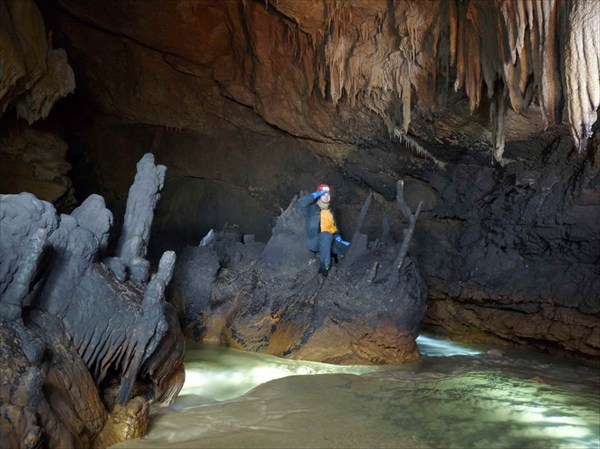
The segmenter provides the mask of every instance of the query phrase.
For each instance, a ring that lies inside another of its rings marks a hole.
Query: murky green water
[[[498,348],[459,345],[434,336],[422,336],[418,341],[423,357],[418,363],[400,366],[335,366],[317,363],[290,361],[268,356],[215,347],[189,347],[186,356],[186,384],[174,405],[153,412],[150,432],[145,438],[124,443],[114,447],[127,448],[455,448],[600,448],[600,369],[570,362],[541,354]]]

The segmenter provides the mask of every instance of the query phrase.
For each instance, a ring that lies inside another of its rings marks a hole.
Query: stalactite
[[[480,27],[479,14],[474,3],[470,3],[468,7],[466,17],[467,21],[467,26],[469,30],[469,37],[467,43],[467,55],[468,67],[466,70],[466,80],[465,88],[470,101],[470,111],[472,112],[476,109],[480,102],[481,82],[482,84],[480,55],[481,47]]]
[[[508,0],[500,4],[502,14],[498,16],[499,25],[498,30],[507,30],[508,46],[504,45],[500,46],[503,66],[503,74],[505,82],[508,87],[508,95],[511,106],[516,112],[521,112],[527,108],[528,104],[526,93],[527,82],[530,71],[530,67],[528,60],[527,40],[525,38],[527,32],[529,32],[527,19],[527,15],[523,1],[517,0]],[[498,38],[502,40],[502,32]]]
[[[438,159],[434,156],[421,145],[411,137],[398,131],[395,136],[397,137],[401,144],[405,146],[411,150],[417,155],[430,160],[440,169],[445,170],[446,164]]]
[[[314,53],[314,42],[311,35],[303,33],[296,28],[295,31],[297,35],[295,41],[298,47],[294,54],[297,54],[304,71],[305,78],[307,82],[307,92],[309,96],[313,94],[315,86],[315,77],[312,75],[317,71],[313,63],[315,59],[306,54],[307,48],[312,50]]]
[[[450,44],[450,60],[451,64],[455,64],[456,60],[458,40],[458,15],[457,6],[454,0],[452,0],[448,3],[450,4],[449,11],[449,28],[450,32],[449,36]]]
[[[457,91],[462,87],[465,74],[466,59],[465,55],[466,47],[465,43],[466,37],[466,10],[467,6],[463,2],[459,2],[457,10],[457,18],[458,26],[457,24],[456,61],[455,63],[456,67],[456,80],[454,86],[454,90]]]
[[[560,105],[561,91],[560,76],[558,68],[556,49],[557,29],[557,10],[558,6],[556,0],[547,0],[536,4],[536,15],[539,34],[541,38],[538,50],[542,54],[543,61],[541,65],[540,102],[544,121],[546,126],[550,123],[559,123],[561,111]]]
[[[440,74],[452,65],[455,69],[454,90],[464,89],[472,112],[478,107],[484,94],[493,99],[493,152],[495,158],[500,158],[503,151],[503,121],[507,105],[520,114],[526,111],[536,92],[545,126],[561,122],[562,102],[567,101],[570,122],[574,140],[581,149],[597,117],[599,91],[598,78],[600,0],[461,0],[416,2],[408,0],[382,1],[377,12],[367,16],[356,14],[355,3],[338,0],[323,0],[323,27],[317,32],[313,26],[308,32],[295,24],[288,37],[288,44],[306,76],[308,93],[318,90],[323,98],[336,104],[344,97],[352,107],[358,102],[381,117],[392,137],[408,132],[413,108],[418,104],[422,110],[428,110],[439,98],[436,83]],[[499,81],[503,85],[501,102],[496,86]],[[443,80],[447,83],[448,77],[444,72]]]
[[[500,8],[503,14],[498,16],[500,20],[503,18],[505,27],[506,39],[505,45],[500,48],[506,47],[507,51],[510,54],[506,56],[510,63],[514,65],[516,61],[518,24],[515,23],[515,6],[513,1],[508,0],[501,3]],[[510,55],[510,58],[507,57]]]
[[[587,144],[587,140],[592,136],[592,126],[598,118],[598,109],[600,105],[600,1],[595,0],[575,0],[569,15],[569,24],[565,55],[565,71],[567,96],[567,106],[571,131],[574,140],[579,151],[583,151]]]
[[[493,146],[492,155],[494,160],[501,163],[503,155],[505,143],[504,132],[504,126],[506,114],[506,91],[504,83],[500,80],[498,80],[495,86],[493,100],[490,106],[490,119],[492,130],[492,140]]]

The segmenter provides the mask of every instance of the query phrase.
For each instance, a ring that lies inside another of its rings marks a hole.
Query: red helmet
[[[331,188],[326,184],[319,184],[316,189],[316,192],[319,192],[325,190],[331,192]]]

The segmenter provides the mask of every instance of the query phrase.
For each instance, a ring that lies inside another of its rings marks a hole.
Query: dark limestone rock
[[[324,278],[318,273],[318,260],[306,247],[305,222],[295,197],[278,219],[271,238],[258,258],[249,259],[254,241],[246,239],[246,244],[236,241],[234,232],[224,231],[207,246],[186,249],[176,269],[174,287],[185,306],[188,333],[196,339],[220,342],[237,348],[268,353],[284,357],[336,363],[398,363],[416,360],[420,356],[415,342],[426,307],[427,287],[417,267],[406,253],[418,213],[413,215],[407,208],[411,221],[403,245],[395,245],[388,237],[368,244],[360,229],[368,210],[369,201],[364,205],[352,246],[353,250],[332,269],[328,277]],[[234,251],[243,256],[233,264],[228,256]],[[210,266],[209,273],[200,278],[203,266]],[[400,187],[397,195],[403,196]],[[405,206],[403,198],[398,203]]]
[[[272,271],[276,277],[281,278],[296,274],[306,268],[307,262],[312,256],[306,245],[306,224],[295,197],[291,202],[287,209],[283,212],[277,220],[272,232],[272,235],[262,253],[258,262],[258,266],[264,270]]]
[[[229,272],[247,271],[253,267],[263,251],[265,244],[257,241],[250,235],[241,236],[234,228],[229,227],[218,233],[212,230],[204,237],[198,247],[186,247],[179,253],[177,265],[172,282],[169,287],[169,297],[181,316],[185,333],[196,340],[206,339],[207,330],[206,315],[208,310],[215,305],[212,290],[221,270]]]
[[[220,267],[218,255],[212,248],[204,246],[195,248],[188,247],[180,252],[172,284],[169,289],[171,301],[177,309],[182,319],[183,328],[186,334],[196,339],[201,339],[203,335],[204,324],[202,324],[202,313],[208,309],[212,287]]]
[[[415,253],[430,284],[432,296],[427,316],[428,322],[445,326],[453,336],[468,339],[475,334],[550,351],[590,357],[600,356],[600,274],[598,262],[600,251],[600,196],[597,189],[600,173],[597,161],[600,150],[597,140],[586,156],[565,155],[570,142],[556,131],[547,135],[547,142],[528,143],[529,157],[520,157],[522,148],[510,148],[506,154],[514,160],[502,167],[455,165],[446,172],[430,176],[430,181],[441,193],[442,201],[435,211],[447,224],[426,219],[420,222],[419,235]],[[596,188],[595,196],[589,193]]]
[[[40,199],[54,203],[59,208],[70,208],[76,203],[71,181],[66,175],[72,167],[66,160],[68,145],[62,138],[55,134],[39,127],[35,128],[5,118],[0,125],[0,192],[6,194],[14,194],[22,192],[30,192]]]
[[[54,322],[53,333],[43,330],[31,323],[25,325],[20,321],[2,322],[0,329],[0,356],[2,364],[2,375],[0,383],[0,396],[3,412],[1,418],[3,444],[9,443],[8,447],[57,447],[73,448],[91,447],[105,421],[107,413],[101,401],[95,384],[86,366],[76,352],[69,344],[68,336],[60,326]],[[33,360],[26,356],[32,339],[43,342],[43,359]],[[47,320],[52,318],[41,316],[39,320]]]

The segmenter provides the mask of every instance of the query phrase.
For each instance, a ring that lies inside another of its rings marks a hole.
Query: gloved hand
[[[315,200],[319,198],[323,195],[327,193],[329,193],[329,189],[322,189],[324,190],[319,190],[321,191],[311,193],[312,196]]]
[[[349,246],[350,244],[350,242],[343,240],[339,235],[335,237],[335,240],[341,243],[346,246]]]

